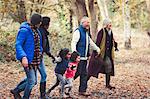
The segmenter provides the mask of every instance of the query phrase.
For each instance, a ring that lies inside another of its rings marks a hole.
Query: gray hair
[[[106,26],[111,23],[111,20],[108,18],[107,18],[103,20],[103,26]]]
[[[82,18],[80,22],[80,25],[84,24],[82,23],[88,20],[89,22],[89,17],[86,16],[82,17]]]

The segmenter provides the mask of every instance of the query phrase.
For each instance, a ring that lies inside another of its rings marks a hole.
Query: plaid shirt
[[[31,63],[32,66],[34,67],[39,66],[42,54],[41,56],[40,51],[40,37],[37,30],[33,29],[32,30],[34,33],[34,42],[35,46],[34,53],[34,57]]]

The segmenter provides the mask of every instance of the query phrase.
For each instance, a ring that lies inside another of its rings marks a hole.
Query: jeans
[[[55,73],[56,76],[60,82],[61,86],[61,91],[60,92],[62,98],[64,95],[64,87],[66,83],[66,81],[63,76],[62,74]]]
[[[45,68],[44,61],[42,60],[38,69],[39,73],[40,71],[41,78],[40,82],[43,83],[41,82],[46,82],[47,75],[46,72]],[[15,90],[19,93],[22,91],[24,91],[26,86],[28,82],[27,83],[27,78],[26,78],[22,80],[17,86],[14,90]]]
[[[45,82],[46,82],[46,79],[47,77],[45,65],[43,60],[42,60],[38,69],[39,73],[40,73],[41,77],[40,83]]]
[[[24,94],[23,99],[29,99],[31,91],[34,86],[37,82],[37,70],[34,68],[25,67],[24,69],[27,77],[26,84],[24,91]]]
[[[76,79],[79,75],[80,77],[80,81],[79,92],[86,92],[87,86],[88,77],[87,72],[87,60],[81,60],[78,65],[76,74],[75,75],[74,79]]]
[[[73,78],[66,78],[66,83],[68,84],[65,85],[65,89],[69,88],[68,89],[67,94],[68,92],[69,94],[73,86]]]

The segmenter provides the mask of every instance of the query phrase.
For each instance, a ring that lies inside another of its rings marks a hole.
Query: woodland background
[[[51,46],[51,50],[52,54],[57,55],[57,53],[60,49],[65,47],[70,48],[70,44],[72,36],[72,32],[76,29],[79,24],[80,19],[84,16],[89,16],[91,23],[91,31],[92,39],[95,41],[97,33],[102,27],[102,23],[103,19],[108,18],[112,19],[112,29],[114,33],[116,42],[118,42],[119,52],[115,52],[116,56],[115,61],[115,66],[116,76],[112,78],[112,83],[117,89],[110,91],[104,87],[104,79],[103,75],[99,75],[99,79],[91,78],[88,84],[88,91],[92,93],[92,96],[88,99],[114,99],[118,98],[131,99],[150,99],[150,0],[0,0],[0,99],[11,99],[13,98],[9,91],[10,89],[14,88],[19,81],[25,76],[22,67],[15,57],[15,40],[19,26],[24,21],[28,21],[31,15],[36,12],[41,14],[43,16],[49,16],[51,19],[51,23],[49,29],[50,34],[49,38]],[[47,88],[54,83],[54,69],[55,65],[51,63],[51,59],[49,59],[45,54],[45,64],[46,64],[48,79]],[[73,94],[75,98],[84,99],[78,95],[79,78],[74,83]],[[39,95],[39,90],[36,88],[40,85],[38,84],[34,88],[32,92],[32,98],[38,99]],[[51,95],[55,97],[59,96],[57,88]],[[40,77],[39,75],[38,82],[39,82]]]

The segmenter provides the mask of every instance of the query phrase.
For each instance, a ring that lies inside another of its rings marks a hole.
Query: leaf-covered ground
[[[109,90],[105,88],[105,76],[101,74],[99,75],[99,79],[93,78],[90,79],[88,83],[88,87],[87,92],[91,93],[91,96],[89,97],[78,96],[78,94],[79,78],[74,81],[74,85],[72,94],[74,98],[83,99],[87,99],[85,98],[92,99],[150,99],[150,47],[148,47],[150,40],[147,36],[145,32],[137,35],[135,32],[132,37],[132,49],[126,51],[123,47],[123,35],[119,34],[118,34],[116,39],[118,40],[119,44],[119,52],[115,52],[116,56],[115,63],[115,75],[111,80],[111,84],[117,88],[113,90]],[[0,63],[0,99],[13,99],[12,94],[8,91],[13,88],[14,88],[19,81],[25,76],[22,68],[15,62],[11,62],[7,63]],[[55,81],[54,68],[53,64],[50,65],[46,59],[47,77],[47,88],[52,85]],[[39,96],[39,84],[40,76],[38,72],[38,84],[34,87],[31,95],[31,99],[37,99]],[[57,87],[51,94],[51,96],[55,97],[59,97],[59,92]]]

